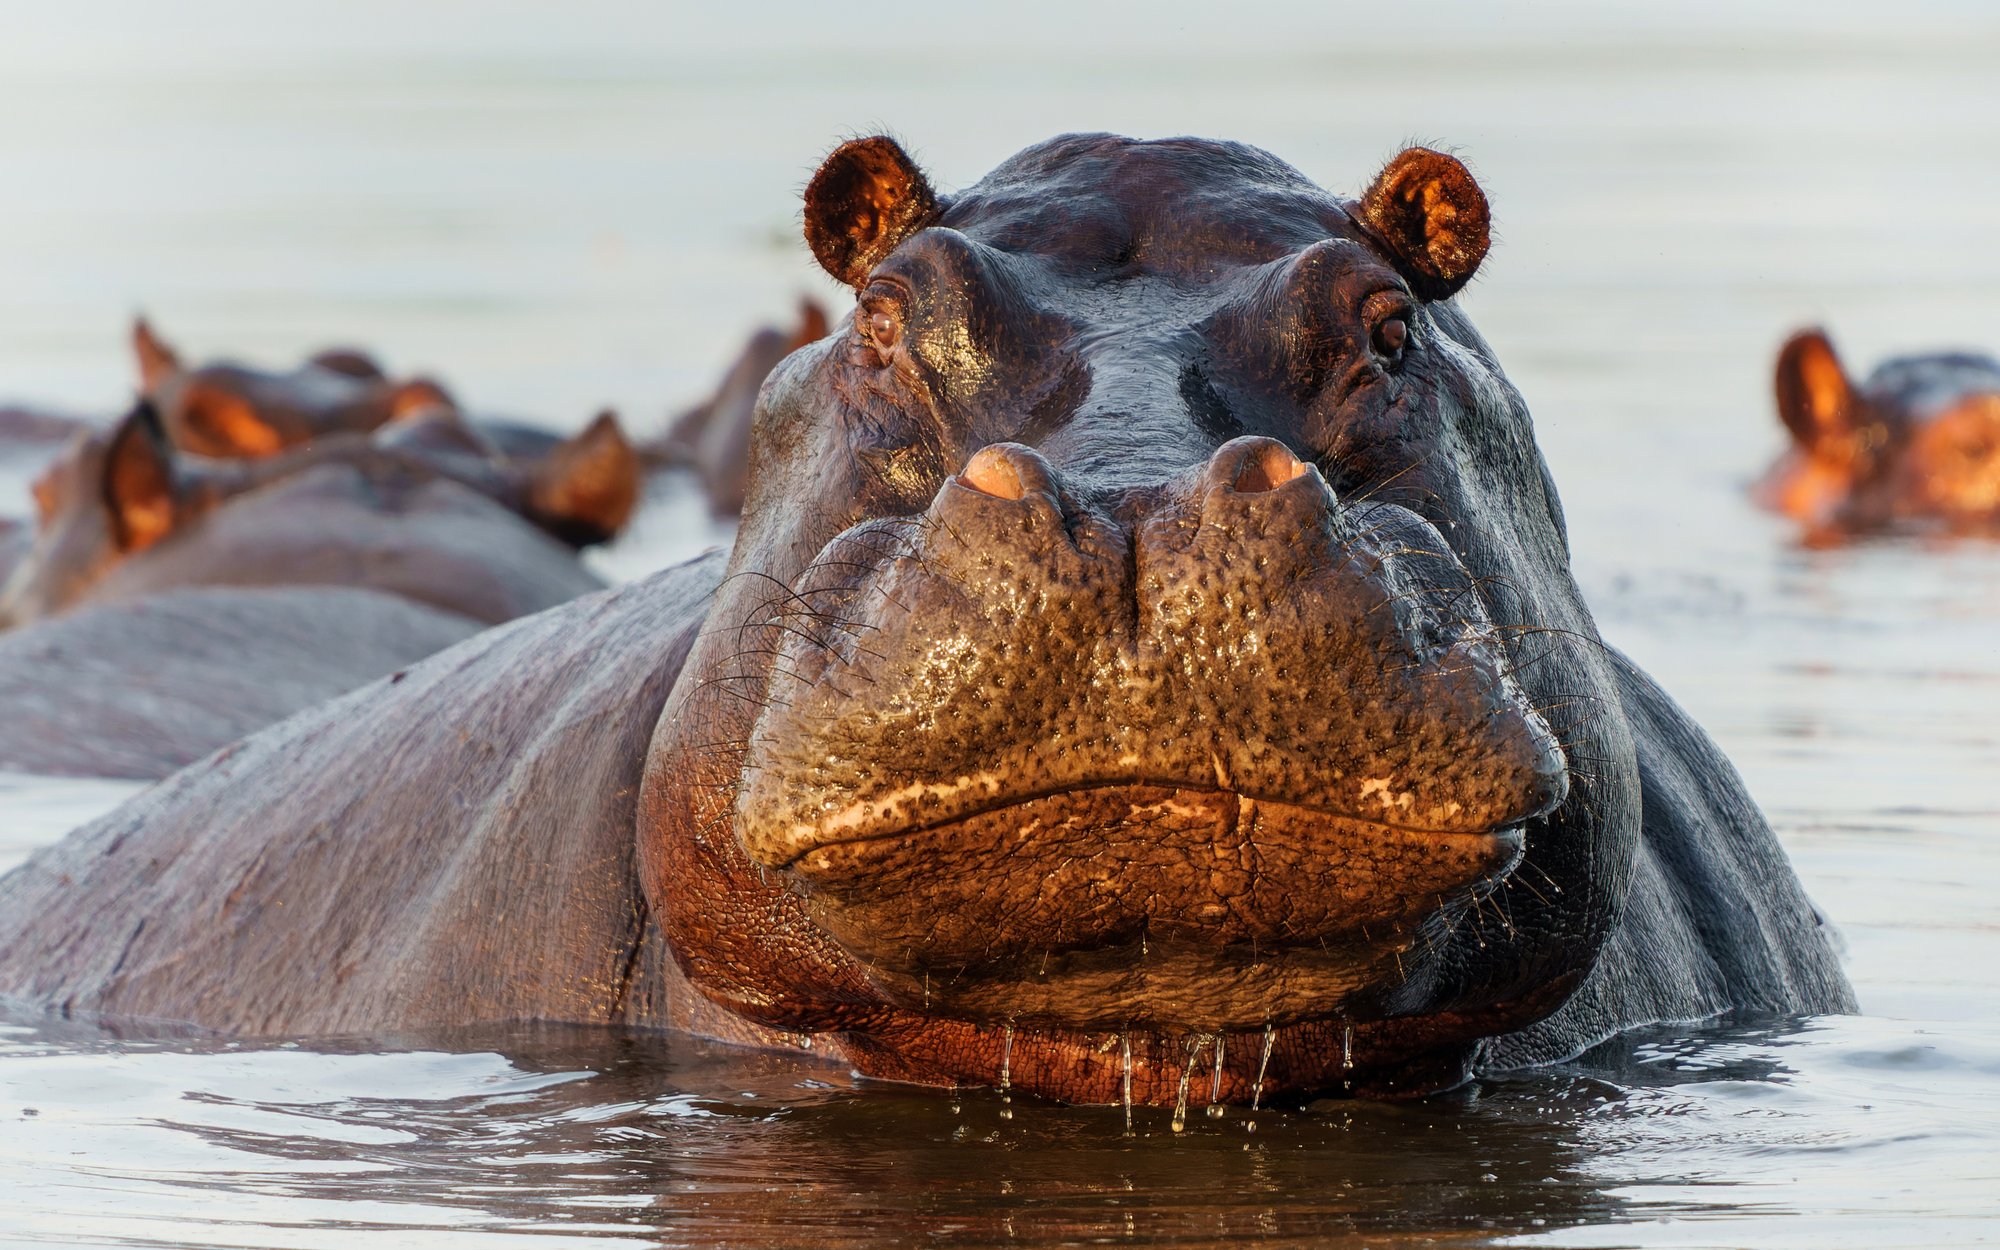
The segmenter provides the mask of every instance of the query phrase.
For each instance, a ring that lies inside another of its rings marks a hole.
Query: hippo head
[[[175,447],[201,455],[229,458],[267,457],[334,432],[368,432],[396,417],[452,402],[439,385],[425,378],[393,383],[368,354],[348,349],[329,350],[313,356],[289,372],[275,373],[222,362],[189,369],[143,318],[135,322],[132,338],[143,395],[154,404],[165,432]]]
[[[217,497],[215,482],[178,464],[153,406],[144,401],[109,430],[80,432],[31,486],[37,513],[34,542],[0,591],[0,627],[24,624],[61,611],[83,599],[117,564],[163,540],[210,508]]]
[[[1855,532],[1908,523],[1940,523],[1952,529],[1989,529],[2000,523],[2000,365],[1985,356],[1949,353],[1904,357],[1887,361],[1859,385],[1851,379],[1824,330],[1812,329],[1793,335],[1780,350],[1775,371],[1776,404],[1790,437],[1791,447],[1759,484],[1758,495],[1764,504],[1803,523],[1809,542],[1831,542]]]
[[[1452,300],[1487,251],[1487,201],[1458,160],[1420,147],[1400,153],[1354,201],[1333,197],[1269,154],[1234,143],[1066,136],[1020,153],[961,195],[942,196],[891,140],[866,138],[837,149],[806,191],[806,237],[824,268],[856,290],[854,313],[772,373],[755,414],[749,499],[726,579],[656,735],[642,803],[641,877],[685,976],[712,1000],[762,1025],[823,1035],[866,1073],[931,1082],[996,1082],[1077,1101],[1171,1101],[1191,1070],[1222,1101],[1313,1091],[1424,1091],[1461,1080],[1478,1040],[1545,1016],[1586,971],[1622,894],[1637,838],[1636,767],[1610,669],[1569,573],[1563,523],[1521,400]]]
[[[574,437],[555,440],[533,458],[511,458],[497,451],[454,409],[432,405],[368,435],[341,432],[274,458],[242,461],[185,454],[172,445],[155,404],[145,400],[108,430],[80,433],[32,485],[38,520],[32,544],[0,588],[0,628],[24,624],[67,610],[103,592],[103,583],[124,564],[158,546],[201,541],[201,520],[228,500],[333,460],[414,480],[447,478],[495,501],[561,541],[577,547],[615,539],[634,511],[643,485],[640,459],[613,414],[604,412]],[[230,551],[209,552],[227,580]],[[342,534],[327,533],[325,547],[338,549]],[[378,500],[376,505],[393,514],[397,505]]]

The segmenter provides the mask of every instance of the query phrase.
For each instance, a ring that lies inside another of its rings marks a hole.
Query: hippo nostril
[[[972,456],[959,476],[959,481],[964,485],[983,494],[1009,500],[1021,500],[1026,492],[1019,472],[1006,453],[994,447],[983,448]]]
[[[1306,473],[1307,466],[1288,449],[1274,441],[1264,443],[1245,457],[1232,484],[1238,493],[1260,493],[1274,490]]]

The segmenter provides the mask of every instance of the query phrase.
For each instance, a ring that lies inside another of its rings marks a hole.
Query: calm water
[[[1177,1138],[1154,1116],[1128,1138],[1112,1114],[869,1086],[807,1062],[568,1031],[255,1048],[105,1038],[21,1020],[0,1028],[0,1244],[297,1246],[554,1244],[585,1237],[669,1245],[1195,1243],[1920,1246],[2000,1239],[2000,547],[1895,545],[1803,553],[1741,491],[1777,444],[1765,379],[1774,344],[1795,323],[1824,319],[1854,361],[1926,345],[2000,346],[2000,26],[1976,6],[1722,8],[1612,26],[1583,7],[1504,19],[1461,5],[1421,32],[1403,9],[1365,18],[1153,5],[1142,22],[1036,3],[996,31],[955,15],[831,20],[804,4],[750,17],[632,7],[365,3],[282,21],[247,3],[1,5],[0,396],[108,411],[130,385],[117,335],[141,305],[191,350],[281,361],[330,339],[376,344],[395,366],[437,368],[475,405],[570,425],[610,400],[641,427],[702,391],[746,328],[807,291],[830,294],[795,243],[795,195],[818,153],[845,132],[888,125],[913,142],[944,186],[966,183],[1013,149],[1065,128],[1225,135],[1266,145],[1331,185],[1352,189],[1409,136],[1457,144],[1493,196],[1501,241],[1466,302],[1529,399],[1569,512],[1579,573],[1607,635],[1650,667],[1729,748],[1845,942],[1867,1017],[1661,1031],[1565,1067],[1425,1104],[1202,1119]],[[0,777],[0,867],[133,792],[128,784]],[[629,576],[716,536],[685,499],[660,503],[603,567]]]

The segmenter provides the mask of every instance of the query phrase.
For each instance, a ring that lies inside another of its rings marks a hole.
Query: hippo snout
[[[1155,488],[1085,499],[1037,451],[1007,443],[980,449],[919,516],[869,524],[832,542],[795,592],[769,604],[776,661],[736,804],[738,838],[753,861],[783,874],[837,941],[891,980],[1034,959],[1045,979],[1050,959],[1117,979],[1125,950],[1248,944],[1269,950],[1385,942],[1510,868],[1522,851],[1522,825],[1560,805],[1568,791],[1563,753],[1511,674],[1507,652],[1471,578],[1436,528],[1401,506],[1339,500],[1318,471],[1275,439],[1243,437]]]

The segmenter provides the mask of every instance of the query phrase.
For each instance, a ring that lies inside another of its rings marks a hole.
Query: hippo
[[[370,440],[374,446],[412,453],[457,480],[475,487],[575,549],[613,542],[633,517],[644,489],[644,461],[612,410],[600,411],[582,430],[568,438],[508,431],[508,427],[468,419],[452,408],[430,406],[379,429]]]
[[[0,879],[0,993],[87,1018],[189,1025],[241,1035],[401,1034],[527,1020],[685,1030],[742,1044],[808,1049],[873,1077],[941,1086],[976,1084],[1080,1103],[1219,1104],[1424,1095],[1488,1072],[1558,1060],[1647,1021],[1854,1009],[1825,928],[1729,760],[1652,680],[1599,636],[1570,571],[1565,520],[1522,399],[1455,301],[1489,248],[1488,200],[1460,160],[1426,147],[1401,151],[1352,199],[1332,195],[1271,154],[1234,142],[1076,134],[1031,146],[958,194],[942,193],[892,139],[857,138],[832,152],[805,190],[805,238],[821,266],[856,293],[854,311],[774,369],[755,407],[747,500],[735,548],[498,628],[188,767]]]
[[[1775,373],[1776,403],[1792,443],[1753,488],[1758,503],[1801,522],[1808,544],[1835,543],[1868,532],[1929,530],[1960,534],[2000,534],[2000,362],[1987,355],[1963,352],[1903,356],[1884,361],[1859,386],[1851,380],[1825,331],[1815,328],[1792,335],[1779,352]]]
[[[760,387],[773,368],[795,350],[824,337],[828,331],[827,315],[816,301],[801,300],[797,325],[792,331],[766,326],[753,335],[711,396],[678,416],[665,433],[648,444],[645,455],[655,465],[691,468],[700,478],[713,513],[720,518],[740,514],[746,497],[748,461],[753,416]]]
[[[97,604],[0,634],[0,770],[48,775],[159,779],[257,730],[406,666],[482,631],[485,623],[378,590],[341,586],[187,586],[152,593],[132,600]]]
[[[131,338],[143,396],[155,405],[168,438],[180,450],[218,458],[265,458],[335,432],[365,433],[409,412],[454,402],[440,384],[424,377],[392,382],[368,353],[344,347],[314,354],[293,370],[277,374],[226,361],[189,368],[143,316],[135,320]]]
[[[602,586],[567,545],[525,521],[519,510],[539,500],[553,510],[567,503],[600,504],[604,438],[595,428],[579,436],[576,456],[531,482],[452,475],[453,464],[357,435],[331,436],[274,458],[223,461],[182,455],[170,443],[155,405],[144,400],[110,430],[81,436],[34,484],[39,521],[34,543],[0,590],[0,626],[27,623],[88,602],[122,600],[186,585],[343,585],[382,590],[489,624],[537,611]],[[627,479],[613,484],[610,513],[553,519],[574,530],[629,514],[632,500],[619,491],[636,483],[636,461],[621,436]]]

